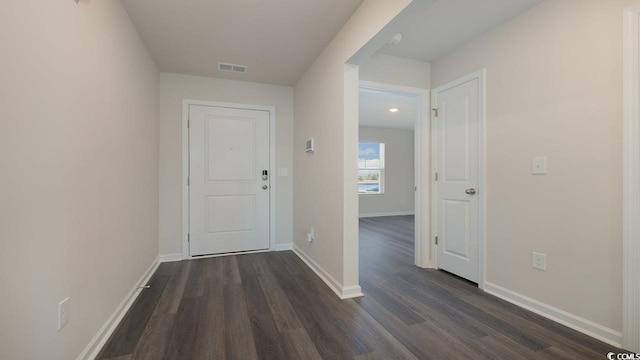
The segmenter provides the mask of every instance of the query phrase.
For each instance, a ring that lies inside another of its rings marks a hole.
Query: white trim
[[[485,291],[488,293],[542,316],[592,337],[616,347],[620,347],[622,337],[622,333],[557,308],[499,286],[485,281]]]
[[[425,235],[430,234],[430,207],[422,205],[429,203],[429,191],[425,191],[429,185],[429,162],[431,148],[429,135],[430,127],[430,89],[425,89],[367,81],[360,81],[359,90],[365,90],[383,92],[413,97],[417,100],[416,104],[414,124],[414,183],[416,189],[414,195],[414,212],[415,216],[414,261],[416,266],[424,268],[432,267],[430,252],[430,239]],[[362,214],[358,217],[387,216],[392,216],[393,212],[387,214]],[[397,213],[397,215],[410,215]]]
[[[415,215],[415,211],[399,211],[395,212],[375,213],[360,214],[359,217],[362,218],[380,217],[393,216],[398,216]]]
[[[359,285],[356,285],[352,286],[342,287],[342,292],[341,290],[342,295],[337,295],[342,299],[350,299],[354,298],[363,297],[364,295],[360,286]]]
[[[171,262],[179,261],[183,260],[182,253],[174,253],[172,254],[160,254],[159,257],[159,261],[160,263]]]
[[[274,244],[276,245],[272,246],[271,251],[288,251],[293,250],[293,244],[291,243],[287,243],[285,244]]]
[[[274,106],[265,107],[267,108],[270,114],[270,167],[269,174],[270,182],[270,249],[273,249],[276,245],[276,239],[277,209],[276,205],[277,199],[277,183],[276,152],[276,110]]]
[[[640,352],[640,78],[640,4],[624,11],[624,63],[623,78],[624,82],[623,99],[624,108],[623,133],[623,269],[623,347],[631,351]]]
[[[189,172],[189,132],[188,128],[189,106],[193,105],[219,107],[261,111],[267,111],[270,115],[270,136],[270,186],[270,250],[276,246],[276,199],[277,187],[275,139],[276,115],[276,111],[274,106],[267,106],[232,103],[187,99],[183,99],[182,122],[182,210],[182,259],[190,259],[188,239],[189,223],[189,189],[186,182]]]
[[[293,251],[311,270],[315,272],[318,277],[341,299],[346,299],[360,297],[364,296],[360,286],[349,286],[345,287],[338,281],[334,278],[326,271],[299,248],[294,243],[293,247]]]
[[[358,146],[359,132],[358,109],[359,103],[358,99],[359,93],[359,66],[350,64],[343,64],[343,96],[344,100],[343,113],[344,120],[343,124],[342,163],[343,176],[342,183],[342,208],[343,226],[341,239],[342,243],[342,284],[349,286],[359,286],[359,222],[358,218],[359,208],[358,181]]]
[[[440,86],[432,91],[432,104],[437,105],[437,97],[438,93],[475,79],[478,79],[479,85],[479,117],[478,121],[479,131],[479,182],[478,186],[479,192],[479,229],[478,239],[479,245],[478,257],[479,269],[478,286],[481,290],[485,288],[486,271],[486,249],[485,245],[486,231],[486,206],[487,192],[485,167],[486,161],[486,68],[477,71]],[[437,235],[437,209],[436,207],[437,181],[431,181],[432,186],[431,191],[432,196],[431,201],[431,239],[435,239]],[[432,121],[431,138],[432,144],[431,153],[432,171],[429,178],[434,179],[437,168],[437,156],[436,151],[433,147],[436,143],[435,121]],[[437,268],[437,248],[435,241],[431,241],[430,246],[433,256],[431,260],[433,268]]]
[[[129,293],[125,297],[115,310],[103,325],[78,357],[77,360],[90,360],[95,359],[107,341],[113,333],[121,321],[141,292],[140,287],[146,284],[155,272],[160,263],[158,256],[152,263],[137,282]]]
[[[479,188],[483,190],[479,194],[480,201],[479,206],[479,270],[479,278],[478,287],[483,290],[485,289],[486,273],[486,247],[485,243],[486,235],[486,209],[488,188],[486,184],[486,173],[485,169],[486,163],[486,96],[486,68],[483,68],[474,75],[479,77],[479,89],[480,93],[479,110],[479,131],[480,135],[479,144]]]
[[[182,221],[181,225],[182,255],[182,259],[189,259],[189,246],[188,242],[189,224],[189,188],[187,184],[187,180],[189,173],[189,130],[188,126],[189,112],[189,106],[192,102],[183,99],[182,122],[181,126],[182,132],[182,141],[181,145],[182,159],[182,172],[181,176],[182,198]]]

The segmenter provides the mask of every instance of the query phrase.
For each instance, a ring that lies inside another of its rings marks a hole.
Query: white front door
[[[193,256],[265,249],[269,248],[270,199],[269,132],[270,113],[266,111],[208,106],[189,105],[189,255]]]
[[[437,177],[435,198],[436,204],[436,233],[438,238],[437,253],[437,266],[442,269],[477,283],[479,279],[479,192],[484,190],[479,188],[480,132],[479,126],[480,112],[480,85],[478,77],[444,86],[434,91],[437,114],[434,125],[435,135],[435,162]]]

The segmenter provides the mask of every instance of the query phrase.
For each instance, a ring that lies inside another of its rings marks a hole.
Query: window
[[[384,194],[384,156],[385,144],[376,142],[359,142],[358,169],[358,190],[359,194]]]

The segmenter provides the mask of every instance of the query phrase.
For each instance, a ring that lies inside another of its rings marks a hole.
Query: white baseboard
[[[107,341],[141,292],[140,286],[142,286],[146,284],[154,273],[160,263],[160,257],[157,257],[132,289],[118,306],[78,357],[77,360],[91,360],[95,359]]]
[[[293,244],[289,243],[285,244],[274,244],[276,245],[272,246],[271,251],[285,251],[292,250],[293,248]]]
[[[375,213],[359,214],[360,219],[361,218],[378,217],[393,216],[400,216],[411,215],[415,215],[414,211],[397,211],[399,212],[395,212]]]
[[[485,281],[485,291],[502,299],[526,309],[566,326],[590,336],[613,346],[620,347],[622,340],[622,333],[554,307],[523,295],[491,283]]]
[[[362,293],[360,286],[351,286],[345,287],[338,281],[334,278],[300,249],[297,246],[293,245],[293,251],[310,269],[314,271],[319,278],[324,281],[335,294],[341,299],[347,299],[365,296]]]
[[[169,262],[181,261],[183,260],[182,255],[181,253],[175,253],[171,254],[160,254],[159,257],[159,261],[160,263]]]
[[[348,299],[360,297],[363,297],[364,295],[360,286],[358,285],[354,285],[356,286],[352,286],[342,287],[342,294],[341,296],[339,295],[341,299]]]

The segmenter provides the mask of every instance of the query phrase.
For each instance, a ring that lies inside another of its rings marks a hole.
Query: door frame
[[[640,130],[640,4],[624,10],[623,62],[624,64],[623,75],[623,211],[623,305],[622,316],[623,320],[622,339],[622,347],[635,352],[640,352],[640,185]]]
[[[271,106],[252,105],[189,99],[183,99],[182,104],[182,122],[181,126],[182,134],[182,170],[181,179],[182,185],[182,222],[181,226],[182,246],[182,260],[194,258],[189,253],[189,243],[188,239],[189,229],[189,187],[187,183],[187,178],[189,174],[189,130],[188,126],[189,116],[189,107],[192,105],[217,107],[246,110],[265,111],[269,113],[269,149],[270,153],[269,158],[270,183],[269,202],[269,227],[269,249],[234,253],[235,254],[259,252],[270,251],[275,249],[276,231],[276,188],[277,182],[275,148],[275,124],[276,120],[275,111],[275,107]],[[196,256],[199,258],[222,256],[227,254],[212,254],[214,255]]]
[[[486,224],[486,203],[487,193],[485,168],[486,160],[486,69],[484,68],[433,89],[431,97],[431,104],[437,107],[438,93],[439,93],[477,78],[479,86],[479,116],[478,120],[479,134],[479,182],[478,186],[479,190],[479,216],[478,239],[478,287],[483,290],[485,289],[486,269],[486,254],[485,250]],[[434,239],[437,235],[437,183],[435,180],[435,173],[438,171],[437,166],[437,155],[436,143],[437,130],[434,111],[431,115],[431,163],[432,165],[430,178],[431,180],[431,239],[431,250],[433,268],[438,268],[437,261],[437,246]]]
[[[414,184],[415,188],[414,195],[414,228],[415,232],[414,239],[414,262],[416,266],[423,268],[431,267],[429,255],[429,238],[425,235],[430,233],[429,228],[429,207],[422,205],[428,203],[429,190],[427,184],[429,164],[429,153],[430,147],[428,134],[430,126],[429,110],[430,106],[430,89],[418,88],[360,80],[358,90],[382,92],[411,97],[417,100],[416,104],[414,122]]]

